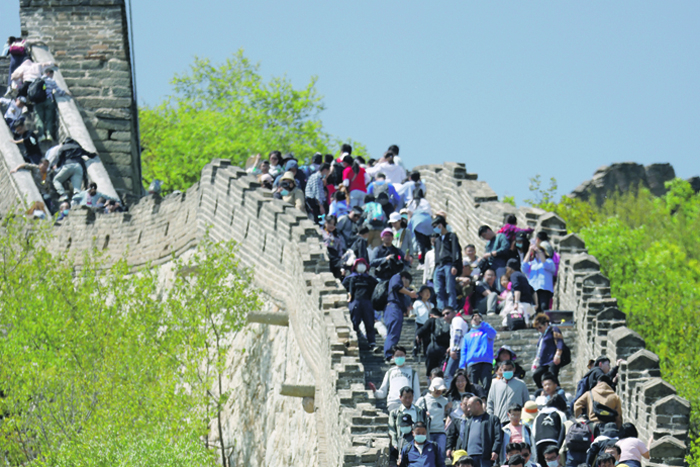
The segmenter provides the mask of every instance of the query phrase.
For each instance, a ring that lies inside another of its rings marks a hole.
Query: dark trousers
[[[429,376],[432,369],[437,367],[441,367],[445,357],[445,353],[447,348],[438,345],[434,343],[430,343],[427,349],[426,356],[426,375]]]
[[[415,337],[420,340],[418,342],[414,341],[414,346],[413,350],[414,352],[414,356],[417,356],[421,354],[424,355],[426,354],[428,345],[430,344],[430,337],[428,336],[422,339],[418,337],[418,331],[422,325],[415,321]]]
[[[553,293],[542,289],[536,291],[537,298],[538,304],[536,310],[538,313],[543,312],[550,309],[550,301],[553,297]]]
[[[360,323],[364,323],[368,342],[371,345],[375,344],[374,313],[371,301],[366,299],[362,300],[354,300],[349,303],[349,309],[353,326],[354,329],[358,336],[360,335]]]
[[[314,223],[319,224],[320,219],[320,205],[317,199],[310,198],[306,198],[306,202],[308,214],[309,217]]]
[[[490,456],[486,457],[487,456],[477,456],[475,455],[470,457],[474,460],[474,466],[477,467],[492,467],[494,463],[490,460]]]
[[[10,55],[10,64],[8,78],[8,89],[11,85],[11,76],[14,71],[29,57],[26,54],[21,56]]]
[[[392,347],[399,343],[403,322],[403,313],[399,307],[394,303],[389,303],[384,313],[384,323],[387,329],[387,336],[384,345],[384,354],[385,358],[389,358],[393,356]]]
[[[419,260],[420,264],[424,263],[425,256],[427,252],[431,249],[431,237],[414,230],[414,234],[419,245],[421,254]]]
[[[541,380],[545,373],[550,372],[556,377],[558,377],[559,371],[559,366],[553,363],[539,367],[534,371],[532,376],[537,388],[541,389],[542,385]]]
[[[482,386],[488,395],[492,380],[493,365],[489,363],[477,363],[468,366],[467,370],[470,382],[474,384],[478,384]]]

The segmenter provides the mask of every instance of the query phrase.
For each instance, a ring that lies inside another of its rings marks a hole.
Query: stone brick
[[[104,108],[108,107],[115,108],[127,108],[131,106],[132,100],[123,98],[103,97],[87,97],[79,99],[80,104],[86,107],[97,108]]]
[[[111,139],[119,141],[131,141],[132,136],[131,132],[124,132],[116,131],[111,133],[110,138]]]

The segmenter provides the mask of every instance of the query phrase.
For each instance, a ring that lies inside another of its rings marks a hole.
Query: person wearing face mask
[[[59,215],[56,221],[60,221],[67,217],[68,217],[70,210],[70,203],[66,201],[63,201],[59,207]]]
[[[539,411],[533,423],[532,435],[534,439],[536,448],[536,461],[544,466],[546,462],[544,454],[548,447],[553,447],[558,451],[560,446],[565,442],[566,428],[565,422],[567,421],[566,410],[566,399],[556,393],[543,409]]]
[[[503,378],[494,380],[490,389],[488,397],[487,412],[494,415],[504,424],[509,423],[508,409],[511,405],[516,404],[522,407],[529,399],[529,394],[526,384],[520,380],[514,377],[515,366],[511,360],[499,362],[502,369]]]
[[[296,186],[296,181],[292,172],[286,172],[281,177],[279,181],[279,185],[273,196],[274,198],[282,200],[293,205],[302,212],[306,212],[305,205],[305,196],[303,191]]]
[[[561,465],[560,460],[559,451],[556,446],[548,446],[544,451],[544,462],[546,463],[546,467],[558,467]]]
[[[403,448],[413,441],[412,427],[413,423],[418,422],[427,423],[428,419],[428,415],[424,409],[412,403],[415,398],[412,387],[406,386],[400,390],[400,398],[401,404],[389,413],[388,428],[390,439],[390,463],[395,464]]]
[[[395,366],[390,369],[385,373],[381,386],[378,390],[374,383],[370,382],[369,387],[374,393],[375,398],[379,399],[387,397],[387,409],[389,412],[400,407],[407,404],[401,400],[401,389],[407,386],[412,389],[412,394],[420,394],[420,386],[419,377],[416,371],[411,367],[405,365],[406,349],[402,346],[396,344],[393,348],[393,359]],[[410,399],[412,404],[413,398]]]
[[[374,312],[371,301],[372,294],[377,284],[377,280],[367,273],[368,267],[367,260],[360,258],[355,260],[352,269],[352,273],[343,280],[343,285],[346,289],[348,293],[348,307],[350,312],[353,328],[358,336],[361,336],[360,323],[364,323],[367,339],[370,349],[374,352],[376,348],[374,324]]]
[[[434,442],[428,440],[426,423],[418,422],[414,424],[413,430],[414,442],[403,449],[400,460],[399,467],[445,467],[445,455]]]
[[[449,401],[443,394],[447,389],[443,378],[434,378],[431,382],[428,394],[418,399],[416,405],[426,410],[429,418],[429,431],[430,439],[436,443],[443,454],[445,453],[446,440],[445,423]]]

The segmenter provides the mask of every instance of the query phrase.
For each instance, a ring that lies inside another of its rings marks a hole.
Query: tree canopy
[[[324,131],[319,116],[325,107],[316,88],[317,79],[313,76],[307,86],[297,90],[286,77],[274,77],[266,82],[261,75],[259,64],[253,64],[244,56],[243,51],[239,51],[220,65],[214,65],[210,60],[197,58],[188,73],[175,76],[172,82],[174,94],[161,104],[153,108],[140,108],[140,117],[144,181],[147,185],[154,179],[163,180],[165,191],[184,190],[199,180],[201,169],[214,158],[230,159],[234,164],[243,166],[247,158],[258,153],[265,154],[273,149],[292,154],[304,161],[317,152],[326,153],[340,142]]]
[[[0,458],[4,465],[99,466],[187,466],[212,465],[214,453],[205,444],[210,420],[216,420],[227,396],[216,389],[224,371],[223,358],[228,349],[225,339],[218,339],[242,328],[247,312],[259,303],[248,272],[238,266],[232,243],[215,244],[205,239],[190,260],[176,260],[174,283],[163,291],[156,269],[148,268],[133,275],[123,258],[112,265],[97,251],[86,252],[80,264],[65,256],[52,254],[46,245],[50,231],[9,218],[0,237],[0,414]]]
[[[610,279],[612,295],[618,299],[619,307],[627,316],[628,326],[638,332],[645,340],[649,349],[659,355],[663,378],[675,386],[679,395],[691,402],[691,466],[700,463],[700,394],[697,390],[700,385],[700,368],[697,364],[700,351],[700,252],[700,194],[695,194],[688,181],[675,179],[666,183],[667,193],[658,199],[643,187],[609,197],[599,208],[594,199],[586,202],[564,196],[558,203],[554,202],[553,189],[543,190],[537,177],[530,186],[537,193],[532,204],[558,214],[566,221],[569,231],[578,233],[586,243],[589,253],[597,257],[601,265],[601,271]]]

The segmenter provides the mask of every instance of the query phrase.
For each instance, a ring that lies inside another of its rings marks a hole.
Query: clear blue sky
[[[299,87],[315,74],[327,108],[321,117],[329,133],[365,143],[372,156],[378,156],[391,144],[398,144],[408,166],[459,160],[502,195],[514,195],[519,204],[528,196],[528,177],[540,173],[543,178],[556,177],[562,194],[571,190],[602,165],[618,161],[672,162],[678,176],[686,178],[700,173],[700,1],[485,2],[311,1],[270,1],[236,2],[229,0],[174,1],[132,0],[139,102],[153,105],[169,93],[172,74],[185,71],[195,55],[221,60],[241,47],[251,60],[261,62],[265,76],[286,75]],[[6,36],[18,30],[18,0],[1,0],[0,5],[0,29]]]

